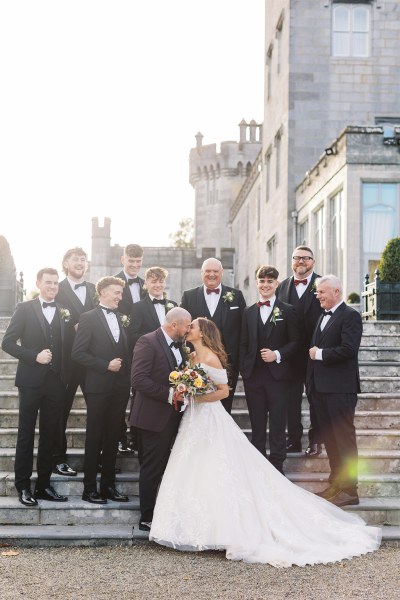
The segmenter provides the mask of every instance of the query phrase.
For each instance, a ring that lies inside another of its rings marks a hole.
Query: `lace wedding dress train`
[[[380,546],[381,528],[366,526],[362,519],[293,484],[276,470],[252,445],[218,400],[210,403],[196,403],[187,407],[159,490],[149,539],[166,546],[185,551],[226,550],[226,558],[233,560],[242,560],[249,563],[268,563],[276,567],[303,566],[309,564],[328,563],[374,551]],[[215,383],[227,383],[226,371],[202,364]]]

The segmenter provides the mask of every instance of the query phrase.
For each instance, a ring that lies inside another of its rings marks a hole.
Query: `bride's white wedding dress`
[[[185,551],[214,550],[226,550],[227,559],[256,563],[268,563],[276,567],[334,562],[376,550],[380,546],[381,528],[366,526],[362,519],[343,510],[292,483],[278,472],[252,445],[218,400],[217,402],[196,403],[187,407],[159,490],[149,539],[166,546]],[[227,383],[226,371],[201,364],[215,383]]]

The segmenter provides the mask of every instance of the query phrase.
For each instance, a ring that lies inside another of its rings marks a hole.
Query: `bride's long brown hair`
[[[204,345],[217,355],[224,369],[228,367],[228,357],[226,352],[222,343],[220,332],[218,328],[213,321],[206,319],[208,318],[200,317],[196,319],[199,325],[200,332],[202,333],[202,340]]]

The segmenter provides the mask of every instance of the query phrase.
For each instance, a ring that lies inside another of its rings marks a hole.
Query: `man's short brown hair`
[[[96,291],[99,296],[101,292],[101,291],[107,287],[113,285],[118,285],[122,287],[122,289],[125,285],[125,281],[120,278],[111,276],[107,276],[100,279],[96,284]]]
[[[274,267],[270,265],[266,265],[259,267],[256,272],[256,278],[259,279],[263,279],[267,278],[276,279],[276,281],[279,277],[279,273],[278,270]]]
[[[293,254],[296,250],[300,250],[304,251],[309,252],[313,259],[314,257],[314,255],[312,250],[309,247],[302,245],[300,246],[298,246],[294,249]]]
[[[136,244],[130,244],[125,247],[124,252],[125,255],[130,257],[133,258],[139,258],[143,256],[144,252],[143,248],[140,245]]]
[[[146,270],[144,275],[144,279],[146,280],[150,278],[153,279],[161,280],[162,279],[166,279],[168,275],[168,271],[165,269],[161,267],[155,266],[157,267],[151,267]]]
[[[36,277],[36,281],[40,281],[42,278],[44,274],[57,275],[57,277],[59,276],[58,271],[54,268],[47,267],[39,270]]]

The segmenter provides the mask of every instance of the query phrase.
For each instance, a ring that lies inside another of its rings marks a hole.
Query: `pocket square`
[[[239,309],[239,306],[232,306],[231,305],[230,310]]]

